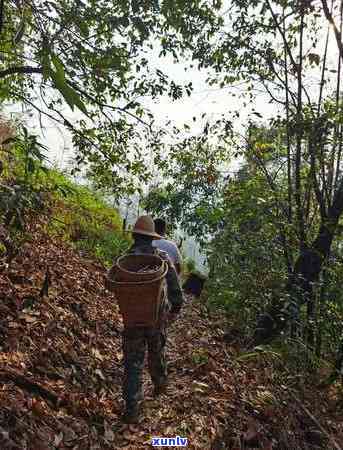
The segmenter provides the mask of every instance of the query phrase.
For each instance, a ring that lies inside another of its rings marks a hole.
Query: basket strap
[[[154,279],[146,281],[140,281],[134,282],[136,281],[130,282],[120,282],[113,280],[111,280],[111,284],[121,286],[126,286],[133,285],[131,286],[142,285],[150,284],[152,283],[160,280],[165,277],[168,271],[168,263],[167,265],[166,261],[163,261],[164,268],[162,274]]]
[[[166,260],[164,259],[163,259],[157,251],[157,249],[154,249],[154,253],[130,253],[130,252],[124,255],[116,257],[114,261],[113,267],[118,267],[122,269],[119,265],[118,262],[122,257],[129,256],[134,256],[132,255],[139,256],[155,256],[159,258],[162,262]]]

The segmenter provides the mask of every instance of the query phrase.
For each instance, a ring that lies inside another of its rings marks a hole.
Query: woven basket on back
[[[167,263],[158,256],[154,255],[133,254],[123,256],[118,259],[110,271],[107,280],[107,286],[115,295],[118,301],[125,327],[138,326],[154,326],[158,321],[161,302],[163,299],[164,282],[168,267]],[[155,268],[153,270],[138,272],[146,268],[151,268]]]

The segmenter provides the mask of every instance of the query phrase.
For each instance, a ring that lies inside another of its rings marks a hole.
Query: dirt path
[[[249,442],[250,448],[289,450],[324,448],[314,446],[305,435],[313,428],[313,424],[288,400],[273,378],[272,366],[265,362],[244,363],[237,360],[239,350],[225,344],[222,339],[222,322],[212,323],[203,314],[198,301],[188,298],[180,318],[169,330],[167,352],[170,372],[168,393],[155,400],[151,395],[153,388],[146,372],[144,378],[145,407],[140,423],[135,426],[123,425],[120,420],[123,404],[121,393],[122,364],[121,341],[121,320],[114,300],[103,287],[104,269],[99,265],[84,259],[66,245],[34,231],[33,238],[11,269],[0,272],[0,449],[25,450],[97,450],[150,448],[151,436],[188,438],[188,448],[213,449],[242,449],[242,435]],[[46,266],[50,267],[51,279],[48,297],[41,299],[39,295],[46,271]],[[326,392],[311,400],[310,408],[314,414],[323,408]],[[331,424],[329,430],[337,435],[343,431],[330,415]]]
[[[145,407],[141,422],[136,426],[124,426],[119,419],[123,406],[121,391],[122,366],[121,339],[121,321],[115,301],[103,287],[104,268],[82,258],[68,246],[33,230],[33,241],[28,244],[10,269],[0,273],[0,287],[2,294],[0,309],[0,380],[3,384],[0,390],[0,449],[10,448],[39,450],[72,448],[77,449],[97,449],[138,448],[147,446],[151,436],[179,436],[188,438],[190,445],[208,448],[220,425],[220,416],[225,414],[224,405],[233,388],[225,368],[225,356],[211,334],[205,320],[199,316],[199,310],[189,298],[179,321],[169,330],[168,357],[170,369],[170,385],[168,394],[154,400],[151,395],[152,387],[146,372],[144,379]],[[41,299],[39,295],[48,265],[51,280],[47,297]]]

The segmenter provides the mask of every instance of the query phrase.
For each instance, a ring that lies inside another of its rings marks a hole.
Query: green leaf
[[[49,55],[46,53],[47,48],[43,56],[43,74],[46,78],[49,77],[51,78],[56,88],[62,95],[72,110],[74,110],[74,106],[77,106],[85,115],[89,115],[88,114],[87,110],[78,93],[67,82],[65,75],[65,69],[63,63],[57,55],[51,53],[51,60],[55,69],[55,70],[51,67]]]
[[[253,358],[261,355],[261,352],[251,352],[242,355],[236,358],[236,361],[243,361],[247,359]]]
[[[44,52],[42,58],[43,77],[44,81],[45,81],[51,77],[51,62],[48,54]]]
[[[13,39],[13,44],[16,45],[20,42],[24,34],[25,30],[25,23],[26,25],[25,19],[26,21],[25,17],[22,17],[21,21],[19,25],[19,27]]]
[[[88,116],[88,112],[86,107],[82,101],[83,100],[79,99],[79,104],[76,105],[82,113],[83,111],[83,113]]]
[[[71,87],[66,83],[65,78],[61,78],[61,71],[58,76],[57,72],[51,71],[51,77],[56,87],[62,95],[72,110],[74,110],[74,106],[77,106],[85,115],[89,115],[88,114],[87,110],[78,93]]]
[[[29,158],[27,162],[27,168],[28,172],[32,174],[35,170],[35,164],[33,159],[31,158]]]
[[[51,59],[54,65],[56,70],[55,74],[61,83],[65,82],[65,72],[63,64],[59,58],[56,55],[52,54],[51,57]]]
[[[81,111],[86,115],[88,115],[87,109],[86,108],[79,95],[73,88],[66,84],[66,91],[69,98],[73,103]]]

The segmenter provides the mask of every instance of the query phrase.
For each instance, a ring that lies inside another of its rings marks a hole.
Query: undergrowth
[[[64,239],[71,242],[79,249],[97,258],[106,265],[110,265],[114,257],[124,252],[129,247],[130,237],[122,232],[122,221],[117,211],[113,208],[106,204],[104,200],[96,193],[85,186],[78,185],[69,180],[65,175],[55,170],[51,170],[50,175],[63,190],[55,190],[52,196],[53,212],[48,228],[49,233],[58,235]]]
[[[55,168],[48,168],[45,153],[46,149],[38,141],[36,136],[30,135],[25,127],[21,126],[0,143],[0,212],[8,242],[12,242],[12,246],[20,247],[23,240],[28,240],[26,225],[36,217],[47,217],[45,230],[51,235],[58,236],[89,256],[93,256],[107,266],[111,264],[114,257],[124,252],[130,244],[130,237],[124,234],[122,230],[122,221],[117,210],[107,204],[101,196],[87,187],[74,182],[65,174]],[[7,250],[3,239],[1,239],[3,253]]]

